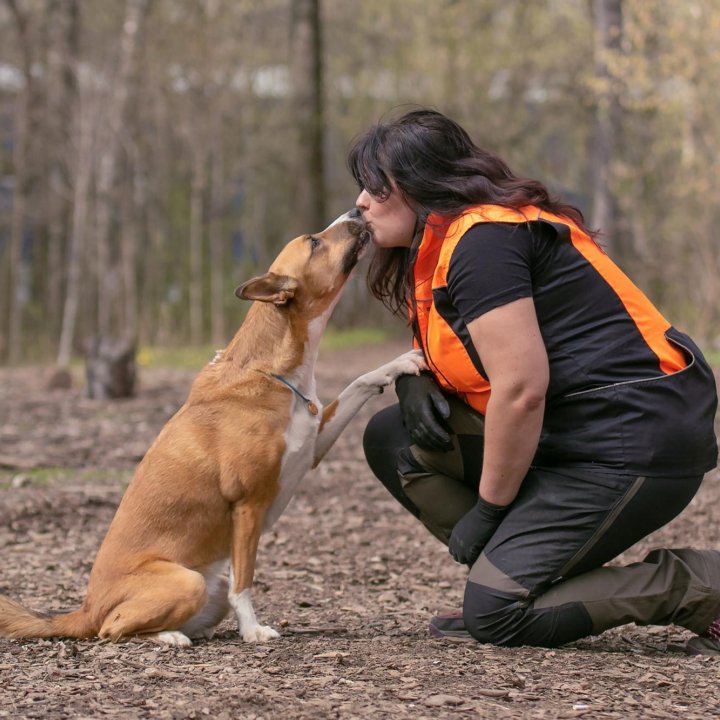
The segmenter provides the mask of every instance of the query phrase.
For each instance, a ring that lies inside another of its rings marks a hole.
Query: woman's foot
[[[710,637],[702,635],[691,638],[686,644],[685,651],[688,655],[720,655],[720,642]]]
[[[462,611],[450,611],[446,612],[442,612],[431,618],[429,626],[429,635],[433,638],[461,642],[473,641],[473,638],[467,630],[464,623]]]
[[[687,642],[685,650],[688,655],[720,655],[720,615],[717,616],[706,632],[699,636],[692,638]]]

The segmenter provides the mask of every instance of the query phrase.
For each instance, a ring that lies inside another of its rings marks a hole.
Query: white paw
[[[188,636],[178,631],[165,631],[157,634],[156,638],[157,642],[167,645],[182,647],[188,647],[192,646],[192,642]]]
[[[245,642],[265,642],[279,637],[279,633],[269,626],[264,626],[257,624],[242,631],[242,637]]]
[[[427,364],[424,358],[424,354],[422,350],[416,349],[407,352],[395,359],[394,362],[399,364],[401,371],[397,374],[413,374],[418,375],[421,371],[428,370]]]
[[[418,375],[422,371],[427,369],[423,354],[421,350],[413,350],[405,353],[379,368],[370,374],[375,381],[378,387],[384,387],[390,385],[400,376],[406,374]]]

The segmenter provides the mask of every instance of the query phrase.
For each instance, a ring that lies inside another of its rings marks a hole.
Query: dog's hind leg
[[[182,633],[192,639],[211,639],[215,628],[225,617],[230,609],[228,597],[229,584],[227,574],[228,561],[220,561],[213,564],[202,572],[205,579],[208,599],[200,611],[186,622],[181,629]]]
[[[113,607],[104,620],[97,636],[115,641],[136,636],[167,644],[178,645],[190,645],[192,641],[179,629],[202,609],[208,600],[205,580],[203,575],[175,563],[157,560],[146,563],[123,582],[121,601]]]

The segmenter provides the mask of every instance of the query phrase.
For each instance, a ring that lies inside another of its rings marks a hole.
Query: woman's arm
[[[504,506],[513,501],[528,470],[537,448],[542,426],[549,373],[547,354],[539,328],[532,298],[523,298],[489,311],[468,324],[468,329],[491,385],[491,394],[486,411],[483,467],[479,485],[479,496],[489,504]]]

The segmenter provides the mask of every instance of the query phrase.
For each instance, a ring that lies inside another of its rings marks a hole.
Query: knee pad
[[[463,608],[463,618],[468,632],[479,642],[497,645],[520,645],[524,642],[513,642],[528,606],[528,601],[498,590],[469,581],[466,586]]]
[[[557,647],[592,633],[592,621],[587,611],[579,601],[558,606],[536,609],[529,597],[523,598],[469,581],[466,586],[463,616],[467,631],[480,642],[503,646],[516,646]]]

